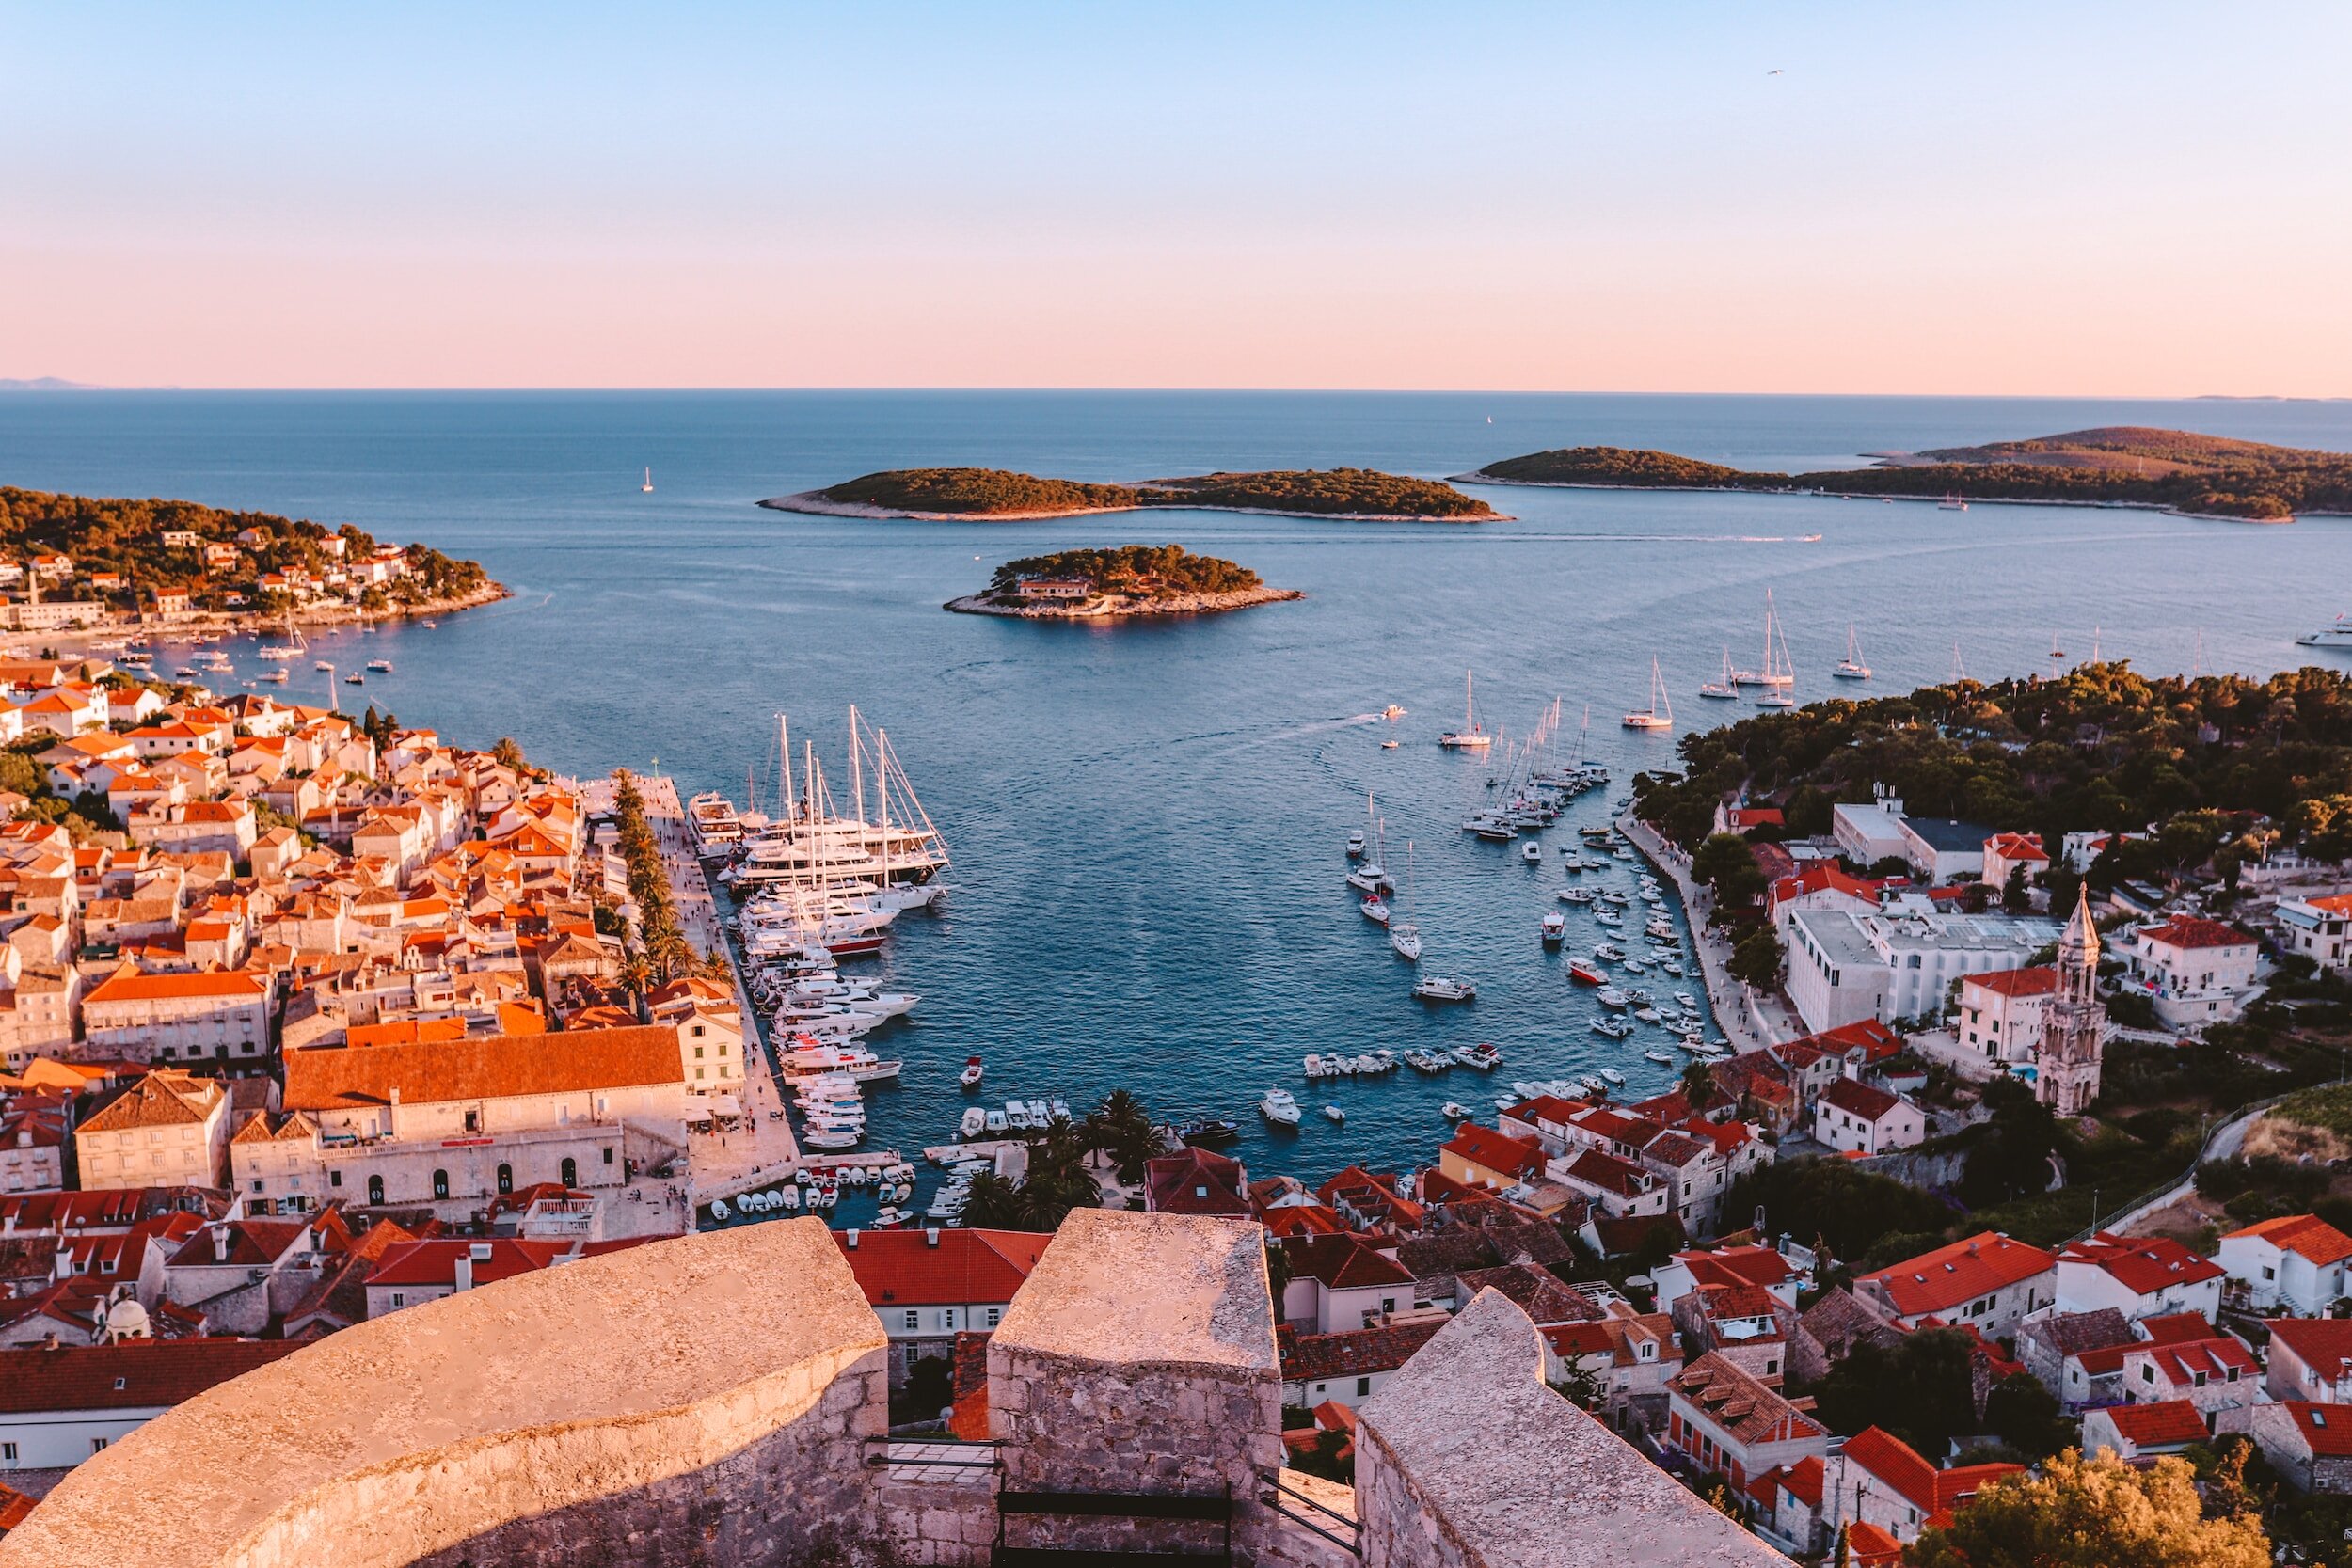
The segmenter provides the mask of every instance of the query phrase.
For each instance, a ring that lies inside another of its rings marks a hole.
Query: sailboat
[[[1699,694],[1702,698],[1719,700],[1733,700],[1737,698],[1736,673],[1727,646],[1724,650],[1722,676],[1719,680],[1703,684],[1699,689]]]
[[[1657,659],[1654,656],[1649,708],[1627,712],[1621,721],[1625,728],[1637,730],[1665,730],[1673,727],[1670,695],[1666,689]]]
[[[644,470],[644,480],[641,488],[643,493],[651,493],[655,490],[650,476],[650,469],[648,466]]]
[[[1845,657],[1833,672],[1836,678],[1850,680],[1868,680],[1872,675],[1868,666],[1861,661],[1854,626],[1850,623],[1848,646]]]
[[[1379,858],[1384,851],[1383,825],[1377,816],[1373,796],[1367,792],[1367,815],[1374,830],[1375,847],[1374,858],[1363,861],[1348,872],[1345,879],[1349,885],[1375,897],[1392,885]]]
[[[2049,656],[2054,661],[2065,657],[2064,651],[2060,646],[2058,636],[2054,633]]]
[[[1422,951],[1422,939],[1417,926],[1409,917],[1392,921],[1389,924],[1389,941],[1395,953],[1408,961],[1418,962]],[[1413,846],[1408,838],[1407,847],[1407,869],[1400,902],[1409,907]]]
[[[1764,666],[1760,672],[1734,671],[1730,679],[1735,686],[1752,686],[1767,688],[1782,688],[1793,685],[1794,673],[1786,654],[1785,638],[1781,632],[1772,591],[1768,589],[1764,634]]]
[[[1492,744],[1492,736],[1478,726],[1474,711],[1474,695],[1470,672],[1466,671],[1466,721],[1462,730],[1443,733],[1439,738],[1440,747],[1451,749],[1486,749]]]

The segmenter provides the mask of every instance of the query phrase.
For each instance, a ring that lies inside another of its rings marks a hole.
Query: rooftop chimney
[[[473,1258],[469,1254],[458,1256],[454,1262],[453,1283],[455,1291],[464,1291],[473,1289]]]
[[[934,1248],[940,1246],[941,1230],[936,1227],[926,1227],[925,1232],[927,1246]]]
[[[857,1228],[853,1227],[845,1231],[845,1244],[848,1250],[854,1250],[858,1247],[860,1232]]]
[[[215,1225],[213,1234],[215,1263],[226,1263],[228,1256],[230,1238],[227,1227],[223,1225]]]

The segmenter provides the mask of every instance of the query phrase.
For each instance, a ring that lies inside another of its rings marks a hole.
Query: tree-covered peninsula
[[[1659,451],[1600,447],[1561,449],[1500,460],[1462,478],[1473,482],[1607,487],[1725,489],[2151,506],[2188,515],[2283,522],[2299,513],[2352,513],[2352,454],[2275,446],[2194,433],[2144,427],[2105,427],[2017,441],[1937,449],[1886,457],[1873,467],[1788,474],[1742,470]]]
[[[761,505],[780,510],[884,517],[1012,520],[1155,508],[1230,510],[1374,520],[1482,521],[1500,516],[1490,505],[1442,483],[1359,468],[1215,473],[1126,483],[1085,483],[990,468],[952,467],[883,471],[813,491],[764,500]]]
[[[1267,587],[1256,572],[1224,559],[1192,554],[1177,544],[1076,549],[1010,561],[996,568],[986,590],[947,604],[949,610],[1043,619],[1100,619],[1136,615],[1212,612],[1304,596],[1296,591]]]

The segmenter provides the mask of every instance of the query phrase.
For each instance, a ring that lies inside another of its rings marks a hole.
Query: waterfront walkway
[[[759,1013],[746,992],[723,927],[713,889],[699,861],[675,781],[667,777],[637,777],[648,824],[656,836],[682,931],[695,950],[726,956],[735,981],[743,1031],[744,1071],[741,1122],[738,1127],[708,1134],[690,1133],[690,1201],[695,1205],[788,1180],[802,1164],[773,1059],[764,1044]]]
[[[1640,853],[1673,879],[1677,886],[1717,1025],[1738,1052],[1800,1037],[1807,1031],[1777,996],[1761,996],[1727,973],[1732,946],[1706,922],[1711,910],[1711,891],[1696,883],[1690,874],[1688,858],[1661,838],[1629,811],[1616,823]]]

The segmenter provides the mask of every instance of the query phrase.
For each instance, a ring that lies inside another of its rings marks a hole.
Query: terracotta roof
[[[396,1088],[406,1104],[556,1094],[582,1090],[682,1083],[682,1065],[674,1026],[651,1026],[385,1045],[362,1049],[305,1049],[286,1053],[283,1106],[290,1110],[351,1109],[389,1104]]]
[[[1604,1313],[1588,1299],[1565,1286],[1548,1271],[1532,1264],[1513,1264],[1495,1268],[1466,1271],[1456,1275],[1457,1289],[1474,1296],[1480,1290],[1494,1289],[1520,1307],[1539,1328],[1565,1323],[1597,1322]]]
[[[2049,994],[2056,991],[2059,974],[2055,967],[2043,965],[2007,971],[2000,971],[1965,975],[1963,979],[1963,989],[1974,988],[2012,998]]]
[[[0,1350],[0,1414],[31,1414],[56,1411],[162,1407],[176,1405],[229,1379],[285,1356],[300,1347],[297,1343],[210,1338],[172,1339],[135,1339],[103,1346]]]
[[[2020,1338],[2030,1337],[2061,1357],[2137,1342],[2130,1323],[2118,1308],[2106,1307],[2087,1312],[2048,1315],[2028,1320],[2019,1327]]]
[[[1740,1443],[1747,1443],[1827,1435],[1818,1422],[1724,1354],[1711,1351],[1668,1381],[1674,1396]]]
[[[1898,1096],[1855,1079],[1840,1077],[1828,1086],[1820,1097],[1820,1103],[1836,1108],[1873,1123],[1904,1103]]]
[[[2208,1434],[2202,1416],[2189,1400],[2171,1401],[2106,1407],[2106,1413],[2122,1437],[2137,1448],[2168,1446],[2205,1441]],[[2346,1423],[2352,1423],[2352,1412],[2346,1412]]]
[[[1457,1127],[1454,1137],[1441,1148],[1441,1152],[1450,1152],[1471,1164],[1524,1180],[1541,1174],[1546,1158],[1540,1145],[1506,1136],[1498,1131],[1466,1121]]]
[[[2352,1238],[2316,1216],[2309,1213],[2274,1218],[2227,1234],[2221,1239],[2258,1238],[2321,1266],[2352,1257]]]
[[[267,996],[267,976],[242,971],[215,971],[188,974],[142,974],[126,970],[117,972],[85,998],[85,1006],[124,1002],[169,1000],[214,999],[241,1002],[260,1000]]]
[[[1937,1469],[1902,1440],[1874,1425],[1848,1438],[1843,1450],[1846,1460],[1867,1470],[1914,1505],[1924,1515],[1938,1508]]]
[[[548,1268],[571,1249],[572,1243],[502,1238],[483,1242],[459,1239],[430,1239],[403,1242],[387,1246],[367,1281],[368,1285],[422,1287],[453,1284],[457,1259],[469,1257],[470,1247],[487,1246],[491,1257],[472,1260],[473,1278],[477,1286]]]
[[[1579,1182],[1627,1197],[1637,1196],[1655,1188],[1660,1179],[1653,1173],[1596,1148],[1581,1149],[1563,1168],[1563,1176],[1574,1182]]]
[[[1890,1568],[1900,1561],[1902,1550],[1901,1544],[1883,1529],[1865,1520],[1855,1520],[1848,1525],[1845,1536],[1851,1568]]]
[[[1283,1243],[1294,1278],[1313,1277],[1331,1290],[1410,1284],[1414,1276],[1404,1267],[1362,1239],[1352,1234],[1303,1238]]]
[[[2160,926],[2143,930],[2140,935],[2145,941],[2185,949],[2197,949],[2252,944],[2253,937],[2221,922],[2187,915],[2174,915]]]
[[[2127,1351],[2125,1359],[2144,1355],[2161,1369],[2167,1380],[2177,1387],[2193,1386],[2201,1374],[2208,1383],[2226,1381],[2233,1370],[2242,1380],[2260,1375],[2261,1368],[2246,1346],[2232,1336],[2218,1335],[2193,1342],[2139,1346]]]
[[[833,1233],[869,1304],[880,1307],[1009,1303],[1034,1268],[1052,1235],[1006,1230],[949,1228],[932,1232],[921,1230],[861,1230],[853,1249],[845,1231]]]
[[[2314,1455],[2331,1457],[2352,1455],[2352,1407],[2298,1401],[2282,1402],[2294,1421],[2296,1427]]]
[[[1310,1382],[1343,1376],[1360,1376],[1391,1371],[1402,1367],[1443,1324],[1438,1320],[1332,1333],[1297,1336],[1288,1341],[1281,1354],[1281,1376],[1285,1382]]]
[[[1876,905],[1883,883],[1854,877],[1831,862],[1818,861],[1810,863],[1795,875],[1780,879],[1772,884],[1769,901],[1774,907],[1807,894],[1833,891]]]
[[[190,1235],[168,1260],[169,1266],[267,1266],[273,1264],[304,1239],[310,1227],[301,1221],[249,1219],[215,1223]],[[218,1238],[225,1235],[229,1243],[224,1257]]]
[[[1793,1054],[1799,1047],[1811,1047],[1843,1056],[1857,1047],[1865,1051],[1865,1061],[1875,1062],[1899,1053],[1905,1048],[1903,1039],[1884,1023],[1873,1019],[1860,1021],[1800,1038],[1778,1048],[1784,1053]]]
[[[2274,1343],[2282,1345],[2324,1380],[2332,1382],[2343,1376],[2352,1361],[2352,1319],[2296,1319],[2265,1320]]]
[[[2000,832],[1988,837],[1984,846],[1985,852],[2011,862],[2045,861],[2049,859],[2038,835],[2013,832]]]
[[[1942,1312],[2055,1268],[2056,1255],[1990,1231],[1945,1245],[1898,1265],[1861,1276],[1855,1283],[1882,1290],[1902,1317]]]
[[[130,1084],[115,1098],[82,1122],[79,1132],[112,1132],[142,1128],[201,1125],[219,1109],[225,1094],[219,1081],[197,1078],[167,1069],[157,1069]]]
[[[1158,1212],[1248,1217],[1252,1211],[1242,1190],[1244,1168],[1240,1162],[1211,1150],[1188,1147],[1176,1153],[1146,1162],[1147,1208]]]
[[[1782,1469],[1781,1485],[1808,1507],[1818,1510],[1822,1502],[1825,1465],[1820,1457],[1809,1455]]]
[[[1795,1276],[1787,1260],[1773,1248],[1751,1244],[1674,1254],[1674,1261],[1687,1268],[1696,1285],[1744,1285],[1766,1287],[1781,1284]]]
[[[2060,1266],[2080,1265],[2097,1267],[2136,1294],[2153,1294],[2171,1286],[2200,1283],[2222,1277],[2225,1271],[2215,1261],[2195,1254],[2179,1242],[2168,1237],[2124,1238],[2102,1231],[2088,1240],[2071,1243],[2058,1255]]]

